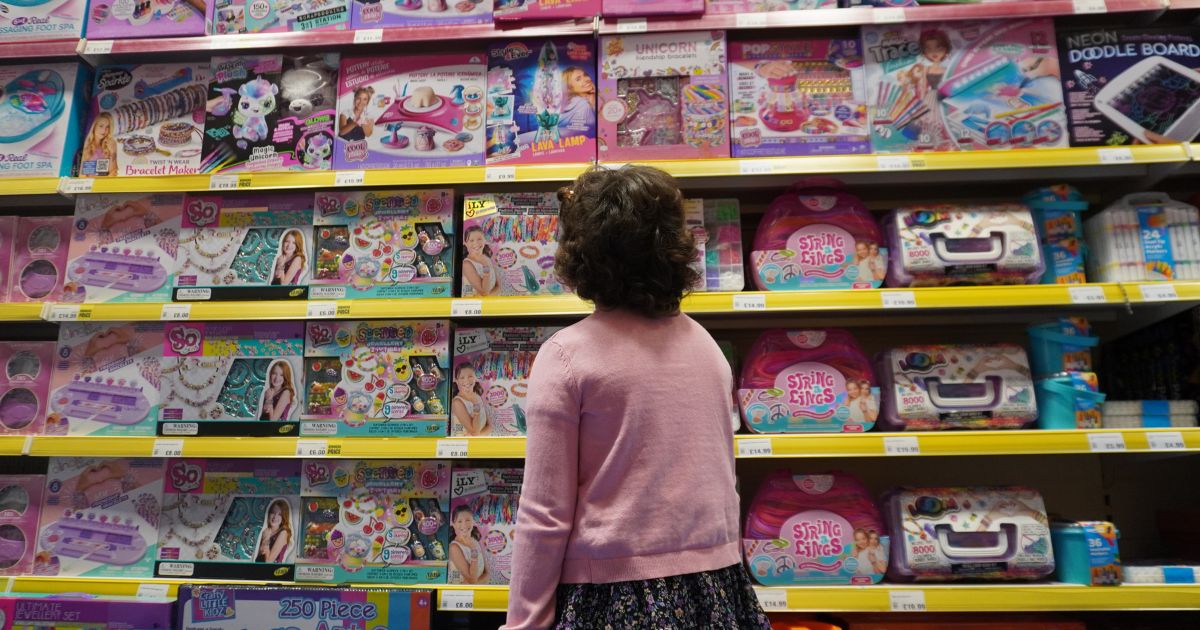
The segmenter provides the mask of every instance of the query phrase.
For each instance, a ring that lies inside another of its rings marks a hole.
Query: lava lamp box
[[[557,249],[557,235],[560,205],[554,193],[481,193],[466,196],[464,200],[461,296],[466,297],[504,295],[536,295],[559,294],[566,291],[554,274],[554,259]]]
[[[312,223],[316,239],[310,299],[450,297],[454,284],[454,194],[452,189],[338,192],[318,192],[315,196]]]
[[[520,468],[456,468],[452,475],[450,509],[449,584],[481,584],[508,585],[511,577],[513,538],[524,470]]]
[[[0,42],[56,40],[65,39],[78,39],[82,37],[87,4],[86,0],[55,0],[44,2],[26,0],[18,3],[5,3],[6,10],[0,17]]]
[[[39,576],[149,578],[153,573],[162,503],[164,460],[147,458],[95,458],[51,457],[48,464],[47,483],[41,510],[37,552],[32,573]]]
[[[867,102],[871,119],[871,140],[876,153],[1064,147],[1068,144],[1067,124],[1053,22],[1050,18],[1016,20],[876,25],[863,27],[862,36],[866,66]]]
[[[354,0],[352,11],[352,28],[356,30],[385,27],[438,26],[448,26],[478,24],[488,24],[492,23],[493,0]]]
[[[3,365],[3,370],[0,374],[0,435],[36,435],[42,433],[48,406],[48,391],[56,344],[52,341],[0,341],[0,361]]]
[[[483,54],[454,54],[431,56],[404,56],[348,58],[343,60],[339,79],[337,134],[333,162],[335,169],[415,168],[482,165],[484,160],[486,60]]]
[[[301,435],[319,435],[411,437],[444,436],[448,430],[449,350],[450,321],[446,320],[395,321],[314,321],[307,324],[305,355],[305,406],[302,412]]]
[[[14,236],[10,272],[8,302],[45,302],[56,301],[62,298],[65,270],[69,247],[69,235],[71,228],[71,218],[64,216],[48,217],[18,217]]]
[[[1064,73],[1062,81],[1070,118],[1071,144],[1077,146],[1100,146],[1138,143],[1153,144],[1189,142],[1200,134],[1200,33],[1193,27],[1167,28],[1100,28],[1063,31],[1059,33],[1059,51]]]
[[[292,3],[274,3],[251,0],[209,0],[207,17],[210,35],[277,32],[332,30],[346,30],[350,24],[350,0],[302,0]]]
[[[88,20],[85,30],[88,39],[112,39],[177,36],[203,36],[207,33],[206,17],[208,0],[92,0],[89,7]]]
[[[1,626],[4,630],[166,630],[172,627],[175,599],[170,597],[100,596],[80,593],[68,594],[39,594],[19,593],[0,597],[0,610],[9,623]]]
[[[94,322],[61,323],[51,384],[50,409],[44,431],[48,435],[153,436],[158,412],[164,323],[159,322],[104,323]]]
[[[507,22],[578,18],[591,18],[601,12],[601,0],[495,0],[494,7],[494,19],[498,22]]]
[[[154,570],[157,577],[198,579],[292,580],[298,546],[299,498],[301,461],[293,459],[187,459],[167,460],[162,512],[158,529],[158,552]]]
[[[0,102],[0,177],[58,177],[71,175],[80,143],[90,82],[90,72],[78,63],[39,64],[0,66],[0,92],[5,96]]]
[[[524,164],[593,161],[596,156],[596,62],[594,41],[590,38],[574,38],[516,41],[493,44],[488,50],[487,137],[487,164]]]
[[[182,585],[179,589],[179,602],[174,630],[237,630],[275,628],[286,628],[290,630],[429,630],[434,601],[432,591],[421,591],[373,589]]]
[[[355,582],[408,584],[445,582],[447,573],[447,551],[449,531],[450,465],[447,461],[347,460],[315,459],[304,462],[301,523],[302,551],[297,563],[297,580],[339,583]]]
[[[451,434],[457,436],[525,436],[528,380],[533,363],[540,346],[561,328],[553,327],[503,327],[499,328],[460,328],[455,331],[454,355],[455,359],[451,385]]]
[[[736,42],[730,43],[731,150],[734,157],[870,153],[870,145],[862,55],[859,39],[810,39],[806,40]]]
[[[302,405],[304,326],[302,322],[174,322],[167,324],[162,344],[163,355],[159,385],[160,404],[158,430],[159,435],[218,435],[251,436],[296,435]]]
[[[30,573],[35,551],[40,508],[46,479],[43,475],[0,475],[0,575],[24,575]]]

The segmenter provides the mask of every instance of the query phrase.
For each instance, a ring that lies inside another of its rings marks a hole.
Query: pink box
[[[514,533],[524,470],[520,468],[461,468],[456,466],[451,477],[450,526],[448,584],[475,584],[506,585],[510,583]]]
[[[725,35],[723,31],[695,32],[605,36],[601,41],[600,62],[599,158],[603,161],[627,161],[663,159],[729,158],[729,141]]]
[[[352,24],[351,28],[355,30],[384,27],[445,26],[476,24],[488,24],[492,22],[493,0],[354,0],[351,18]]]
[[[603,0],[602,12],[604,16],[636,16],[705,13],[705,0]]]
[[[179,36],[201,36],[207,33],[206,15],[208,8],[205,0],[93,0],[89,4],[88,16],[85,32],[89,39],[111,39]]]
[[[706,14],[730,14],[819,9],[835,9],[839,8],[837,0],[805,0],[805,2],[798,2],[794,0],[707,0]],[[878,6],[884,6],[884,2],[878,2]],[[868,5],[871,3],[862,3]],[[916,4],[914,0],[912,4]]]
[[[0,480],[0,575],[19,575],[28,574],[32,566],[37,535],[38,519],[45,483],[45,475],[1,475]]]
[[[2,269],[9,270],[13,261],[14,239],[17,228],[18,216],[0,216],[0,262],[4,263]],[[9,271],[0,272],[0,301],[9,301]]]
[[[564,18],[589,18],[600,13],[601,9],[601,0],[560,0],[556,2],[548,2],[544,0],[495,0],[494,13],[494,19],[499,22],[508,21],[563,19]]]
[[[61,299],[69,241],[69,236],[72,218],[68,216],[55,217],[20,217],[17,224],[9,283],[10,289],[8,298],[10,302],[31,302],[54,301]]]
[[[54,358],[55,343],[50,341],[33,341],[27,342],[9,341],[0,343],[0,362],[4,371],[0,373],[0,435],[17,434],[32,435],[41,433],[48,407],[48,394]]]

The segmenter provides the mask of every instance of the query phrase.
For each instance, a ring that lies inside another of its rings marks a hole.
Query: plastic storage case
[[[1065,523],[1057,522],[1052,525],[1051,534],[1056,560],[1055,581],[1088,585],[1116,585],[1122,583],[1121,565],[1118,547],[1119,531],[1110,521],[1082,521]]]
[[[1025,206],[1015,204],[984,206],[933,205],[899,208],[884,221],[884,230],[892,253],[886,283],[891,287],[987,284],[1016,284],[1037,283],[1045,268],[1031,212]]]
[[[740,207],[737,199],[685,199],[684,204],[686,224],[693,232],[700,255],[694,266],[701,274],[701,280],[694,289],[698,291],[741,291],[744,287],[745,278],[742,254],[742,245]]]

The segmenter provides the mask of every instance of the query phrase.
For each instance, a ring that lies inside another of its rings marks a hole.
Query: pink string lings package
[[[520,468],[455,468],[451,477],[449,562],[448,584],[510,584],[513,538],[524,470]]]
[[[0,435],[13,434],[35,435],[42,433],[45,419],[49,405],[48,397],[56,343],[49,341],[35,342],[0,341],[0,361],[3,365],[3,371],[0,375]]]
[[[0,480],[0,575],[22,575],[30,573],[35,551],[40,509],[46,481],[45,475],[1,475]]]
[[[879,511],[869,492],[857,478],[842,472],[807,475],[794,474],[787,469],[775,471],[765,479],[749,508],[743,540],[743,550],[750,573],[758,583],[770,586],[813,584],[872,584],[880,581],[888,568],[889,538]]]
[[[746,428],[757,433],[831,432],[863,432],[872,429],[878,415],[879,391],[869,361],[851,334],[842,329],[794,330],[772,329],[761,334],[745,358],[737,396]]]
[[[451,434],[471,436],[517,436],[526,434],[526,399],[529,375],[538,350],[560,327],[505,327],[501,328],[457,328],[454,340],[454,362],[450,395]]]
[[[892,539],[888,579],[902,581],[933,581],[987,579],[1040,579],[1053,572],[1055,564],[1052,548],[1049,522],[1042,496],[1035,490],[1023,487],[1000,487],[996,488],[899,488],[885,496],[883,508]]]
[[[45,302],[61,300],[70,239],[71,217],[60,216],[56,217],[19,217],[13,244],[13,255],[9,280],[9,302]]]

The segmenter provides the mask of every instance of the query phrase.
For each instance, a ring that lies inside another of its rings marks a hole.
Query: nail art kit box
[[[269,3],[250,0],[209,0],[207,18],[210,35],[301,31],[346,30],[350,25],[350,0],[302,0],[291,3]]]
[[[83,36],[85,15],[87,7],[87,0],[66,0],[42,3],[32,2],[21,2],[22,6],[6,3],[7,10],[0,18],[0,42],[35,41],[70,39],[78,39]]]
[[[24,575],[30,573],[35,551],[38,527],[38,517],[46,482],[45,475],[1,475],[0,480],[0,575]]]
[[[6,97],[0,102],[0,177],[58,177],[71,175],[82,136],[81,126],[84,122],[90,82],[90,70],[77,63],[40,64],[0,66],[0,89]]]
[[[54,217],[19,217],[13,245],[13,254],[9,284],[10,288],[8,300],[12,302],[48,302],[61,300],[70,239],[71,217],[58,216]]]
[[[554,274],[554,257],[558,247],[557,238],[560,205],[555,193],[477,193],[464,197],[461,296],[466,297],[504,295],[539,295],[558,294],[566,291]]]
[[[337,629],[404,630],[429,630],[434,599],[430,591],[385,590],[381,589],[259,587],[251,586],[232,587],[182,585],[180,589],[176,630],[245,630],[249,628],[287,628],[291,630],[333,630]]]
[[[112,39],[179,36],[204,36],[207,30],[206,22],[207,2],[212,0],[93,0],[89,7],[86,34],[89,39]]]
[[[530,370],[540,346],[561,328],[555,327],[506,327],[502,328],[460,328],[455,331],[454,356],[454,371],[451,376],[450,393],[451,434],[455,436],[520,436],[526,433],[526,397]]]
[[[354,0],[352,12],[352,28],[356,30],[385,27],[444,26],[475,24],[488,24],[492,22],[493,0]]]
[[[299,542],[299,519],[300,461],[283,459],[188,459],[167,460],[162,512],[158,532],[158,549],[155,577],[197,579],[294,580],[293,566]]]
[[[451,475],[449,566],[449,584],[479,584],[508,585],[511,577],[513,538],[524,470],[520,468],[456,468]]]
[[[494,19],[498,22],[532,21],[570,18],[591,18],[599,13],[601,8],[601,0],[495,0],[494,7]]]
[[[148,578],[152,577],[162,501],[164,460],[145,458],[124,458],[118,459],[51,457],[48,464],[47,483],[40,516],[41,522],[33,574],[39,576]]]
[[[36,435],[42,432],[49,405],[48,397],[56,343],[51,341],[35,341],[29,342],[7,341],[0,343],[0,360],[4,371],[0,375],[0,435]]]
[[[304,327],[303,322],[187,322],[167,324],[162,346],[163,353],[158,430],[159,435],[207,435],[262,436],[296,435],[302,406]]]
[[[445,461],[345,460],[310,459],[304,461],[302,484],[302,549],[297,568],[297,580],[338,583],[369,582],[404,584],[445,582],[449,539],[450,463]]]

